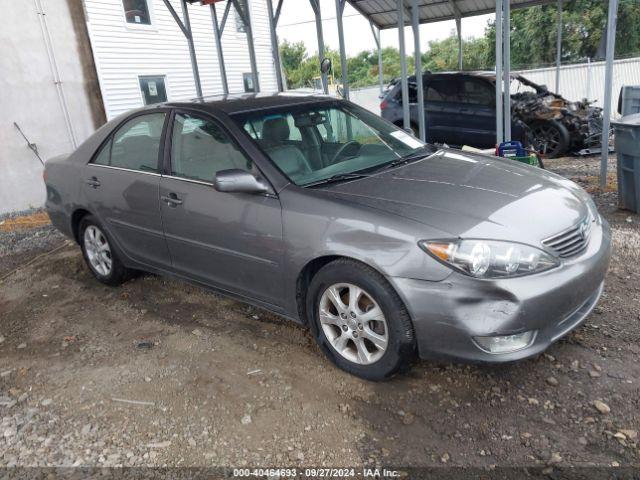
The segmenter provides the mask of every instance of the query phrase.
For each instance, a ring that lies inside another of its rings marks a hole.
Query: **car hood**
[[[585,201],[586,193],[574,183],[555,174],[511,160],[451,150],[443,149],[425,158],[403,166],[379,172],[370,176],[345,183],[333,184],[323,188],[326,192],[343,200],[408,218],[448,233],[453,237],[511,240],[536,245],[541,241],[574,225],[588,215],[588,207]]]

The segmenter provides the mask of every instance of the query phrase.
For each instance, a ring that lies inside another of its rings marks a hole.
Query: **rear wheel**
[[[130,278],[132,272],[123,265],[112,245],[104,229],[97,220],[92,215],[87,215],[81,220],[79,228],[79,239],[85,261],[95,278],[105,284],[112,286],[118,285]]]
[[[570,141],[570,135],[565,126],[554,120],[537,122],[533,123],[530,128],[531,142],[532,146],[536,151],[549,158],[555,158],[565,153],[569,147]]]
[[[397,294],[382,275],[365,265],[355,261],[345,259],[335,261],[322,268],[314,277],[309,288],[307,307],[310,316],[312,330],[321,349],[338,367],[352,374],[368,380],[383,380],[409,368],[415,356],[415,344],[413,328],[407,310]]]

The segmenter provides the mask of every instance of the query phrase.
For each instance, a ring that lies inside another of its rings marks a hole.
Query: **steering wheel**
[[[329,163],[331,165],[338,163],[337,160],[343,155],[344,155],[348,148],[357,148],[357,151],[359,151],[361,147],[360,143],[352,140],[348,142],[341,146],[331,159]]]

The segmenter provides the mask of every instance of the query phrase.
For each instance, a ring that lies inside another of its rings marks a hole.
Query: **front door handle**
[[[174,193],[169,193],[169,195],[167,196],[162,196],[161,198],[167,205],[171,207],[175,207],[182,204],[184,202]]]
[[[88,179],[87,179],[85,183],[95,189],[96,188],[98,188],[101,184],[97,177],[93,176]]]

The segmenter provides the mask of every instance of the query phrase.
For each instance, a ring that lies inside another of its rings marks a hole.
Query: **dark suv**
[[[427,141],[434,143],[445,143],[451,146],[469,145],[480,148],[489,148],[495,146],[496,139],[495,76],[494,72],[470,72],[436,73],[425,72],[423,76]],[[601,109],[591,106],[588,101],[572,102],[519,75],[513,75],[511,84],[512,138],[531,146],[548,157],[554,157],[569,152],[591,147],[598,143],[601,130]],[[397,125],[402,125],[403,120],[401,86],[398,80],[391,83],[380,106],[383,117]],[[417,133],[418,125],[416,84],[415,75],[409,78],[410,114],[412,129]]]

